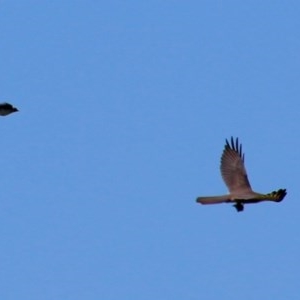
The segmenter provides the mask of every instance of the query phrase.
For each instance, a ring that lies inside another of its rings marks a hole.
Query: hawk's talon
[[[236,209],[239,213],[240,212],[244,210],[244,206],[241,202],[237,202],[237,203],[233,205]]]

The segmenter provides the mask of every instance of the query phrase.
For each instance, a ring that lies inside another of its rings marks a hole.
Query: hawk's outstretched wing
[[[244,155],[242,152],[242,144],[239,145],[238,139],[237,137],[235,142],[232,136],[230,144],[226,138],[226,143],[221,159],[221,173],[222,177],[230,192],[231,193],[236,194],[234,193],[248,192],[252,191],[247,175],[247,173],[244,164]]]

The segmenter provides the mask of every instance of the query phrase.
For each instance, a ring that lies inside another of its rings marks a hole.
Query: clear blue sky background
[[[1,118],[0,283],[0,298],[5,300],[100,299],[110,300],[197,299],[225,299],[268,300],[299,299],[300,253],[299,217],[300,203],[299,179],[300,115],[300,1],[43,1],[21,1],[1,0],[0,5],[1,101],[7,101],[19,108],[21,112]],[[283,202],[247,206],[243,213],[237,213],[231,205],[202,206],[195,203],[196,196],[227,193],[219,171],[219,163],[225,140],[231,136],[239,136],[246,154],[246,165],[252,185],[257,191],[268,192],[285,187],[289,193]]]

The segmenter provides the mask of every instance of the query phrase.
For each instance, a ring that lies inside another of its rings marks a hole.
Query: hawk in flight
[[[6,103],[0,103],[0,114],[1,116],[5,116],[14,112],[17,112],[18,110],[18,109],[14,107],[10,104],[5,102]]]
[[[268,201],[281,202],[286,195],[286,189],[280,189],[267,194],[258,193],[253,191],[250,185],[244,163],[244,155],[242,152],[242,146],[239,142],[237,137],[235,141],[232,136],[230,143],[226,138],[226,142],[221,159],[221,164],[220,168],[222,177],[229,191],[229,194],[220,196],[200,197],[196,198],[196,202],[203,204],[233,203],[238,212],[243,211],[244,207],[244,204],[256,203],[264,201]]]

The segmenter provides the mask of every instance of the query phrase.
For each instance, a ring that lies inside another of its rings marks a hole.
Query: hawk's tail
[[[221,195],[223,196],[218,196],[202,197],[198,197],[196,200],[197,203],[206,204],[216,204],[228,202],[230,201],[229,195]]]

